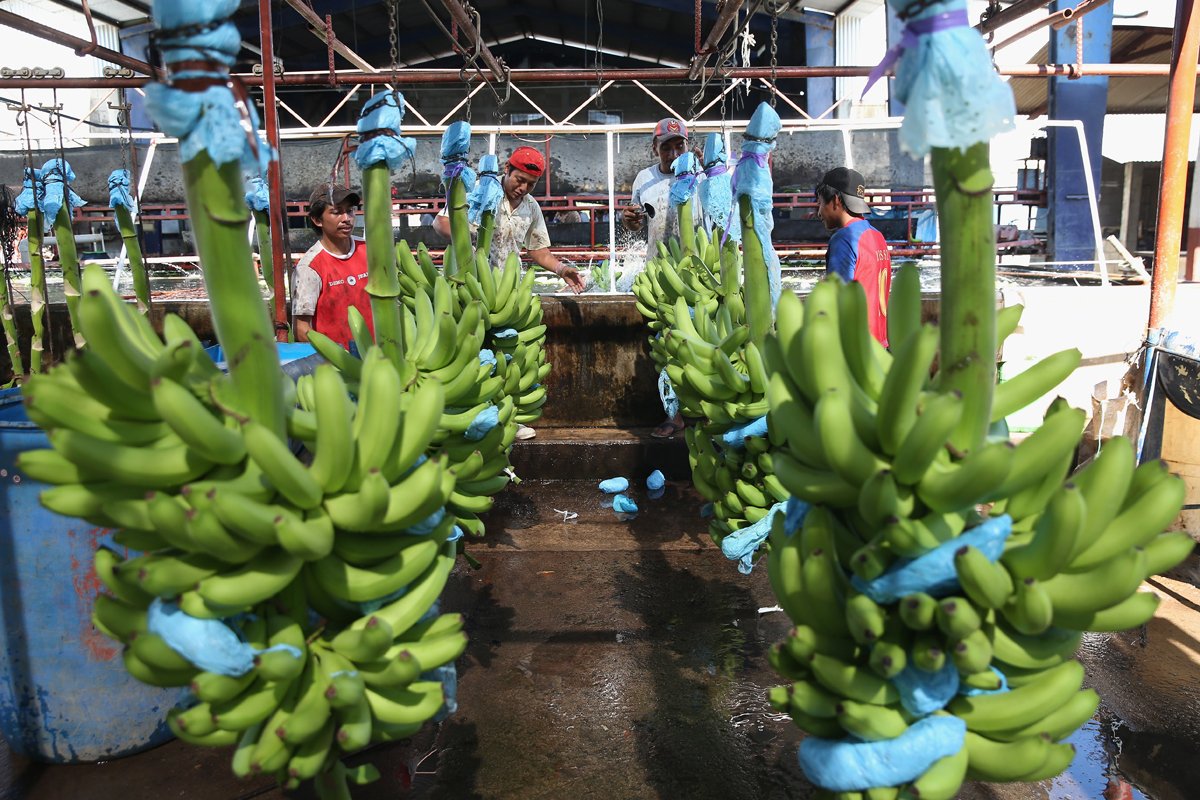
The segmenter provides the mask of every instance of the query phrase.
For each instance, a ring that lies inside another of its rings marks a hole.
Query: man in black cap
[[[293,303],[294,333],[296,342],[307,342],[309,331],[316,330],[345,347],[352,338],[348,322],[348,310],[352,305],[361,312],[373,334],[373,318],[366,288],[368,273],[365,242],[352,236],[357,208],[362,201],[356,191],[342,187],[323,184],[313,190],[307,214],[319,233],[319,240],[302,256],[295,269],[293,284]]]
[[[887,347],[887,308],[891,279],[890,257],[884,236],[864,218],[871,210],[865,199],[866,191],[863,176],[852,168],[840,167],[826,173],[816,188],[818,205],[817,213],[827,229],[833,231],[827,250],[826,270],[841,276],[846,282],[857,281],[862,285],[867,299],[868,322],[872,335]]]

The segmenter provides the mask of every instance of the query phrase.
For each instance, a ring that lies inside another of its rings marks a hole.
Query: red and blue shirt
[[[887,305],[890,292],[891,274],[890,254],[884,237],[864,219],[855,219],[852,223],[834,232],[829,242],[826,260],[826,273],[836,273],[847,282],[858,281],[863,287],[867,301],[868,323],[872,335],[886,347],[888,343],[887,336]]]

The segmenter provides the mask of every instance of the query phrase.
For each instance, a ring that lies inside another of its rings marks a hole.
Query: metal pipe
[[[89,55],[133,70],[148,76],[153,76],[158,73],[150,64],[104,47],[97,46],[93,42],[71,35],[8,11],[0,10],[0,24],[70,48],[78,55]],[[7,81],[0,80],[0,86],[9,87],[14,85]],[[49,86],[47,81],[35,82],[36,85]]]
[[[1135,63],[1131,64],[1022,64],[997,67],[999,74],[1015,78],[1076,77],[1089,76],[1166,78],[1170,75],[1170,64]],[[97,78],[47,79],[20,78],[0,79],[0,89],[73,88],[138,88],[149,82],[147,78]],[[515,83],[594,83],[596,73],[583,70],[516,70],[510,70],[510,79]],[[815,66],[811,67],[781,67],[776,70],[777,79],[835,77],[867,77],[874,68],[869,66]],[[604,70],[599,79],[617,81],[638,80],[660,82],[674,82],[687,80],[687,69],[683,68]],[[459,70],[406,70],[399,71],[394,82],[398,84],[427,84],[462,83],[464,78]],[[329,86],[328,71],[285,73],[275,78],[276,86]],[[337,84],[347,86],[355,84],[385,84],[393,81],[389,73],[374,74],[351,70],[337,72]],[[770,68],[734,68],[728,71],[728,78],[771,78]],[[247,86],[262,86],[263,75],[237,74],[238,78]],[[726,76],[710,68],[705,70],[709,79]],[[478,76],[470,75],[467,82],[478,82]]]
[[[274,295],[273,299],[275,331],[278,341],[287,341],[287,312],[285,303],[286,289],[284,273],[284,245],[287,240],[285,228],[286,222],[281,164],[278,157],[269,162],[267,173],[268,191],[270,196],[269,213],[269,224],[272,249],[272,264]],[[278,114],[276,103],[271,0],[259,0],[259,22],[263,63],[264,123],[268,142],[277,154],[281,153]]]
[[[716,50],[730,24],[735,20],[744,0],[728,0],[721,9],[708,35],[697,53],[693,56],[689,70],[689,79],[694,80],[698,79],[707,62],[709,55]],[[697,8],[699,12],[699,2]]]
[[[473,20],[466,10],[458,0],[442,0],[443,4],[447,9],[455,22],[471,41],[473,50],[477,46],[479,55],[492,74],[494,79],[499,82],[505,81],[508,73],[507,69],[501,60],[497,59],[482,40],[482,31],[475,29]]]
[[[1017,0],[1013,4],[982,21],[975,27],[982,34],[986,35],[1015,20],[1048,5],[1053,0]]]
[[[1177,7],[1164,145],[1148,328],[1152,330],[1162,326],[1173,310],[1179,275],[1179,261],[1189,158],[1189,145],[1197,69],[1197,59],[1200,52],[1200,0],[1180,0]]]
[[[1062,28],[1070,22],[1103,5],[1110,0],[1081,0],[1075,8],[1067,8],[1057,11],[1021,30],[999,43],[993,46],[993,52],[1000,50],[1032,33],[1047,27]]]

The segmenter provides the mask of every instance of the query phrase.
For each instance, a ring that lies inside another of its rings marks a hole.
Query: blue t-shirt
[[[868,311],[868,322],[872,335],[887,347],[886,319],[891,277],[890,256],[884,236],[864,219],[855,219],[852,223],[834,232],[829,241],[826,263],[827,273],[836,273],[848,283],[857,280],[863,287],[866,296]]]

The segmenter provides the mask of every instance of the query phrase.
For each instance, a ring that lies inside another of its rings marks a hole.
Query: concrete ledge
[[[691,480],[685,441],[679,433],[671,439],[657,439],[650,436],[652,428],[588,427],[586,421],[579,427],[537,427],[536,439],[515,442],[511,462],[521,478],[598,481],[622,474],[638,485],[653,469],[660,469],[668,480]]]

